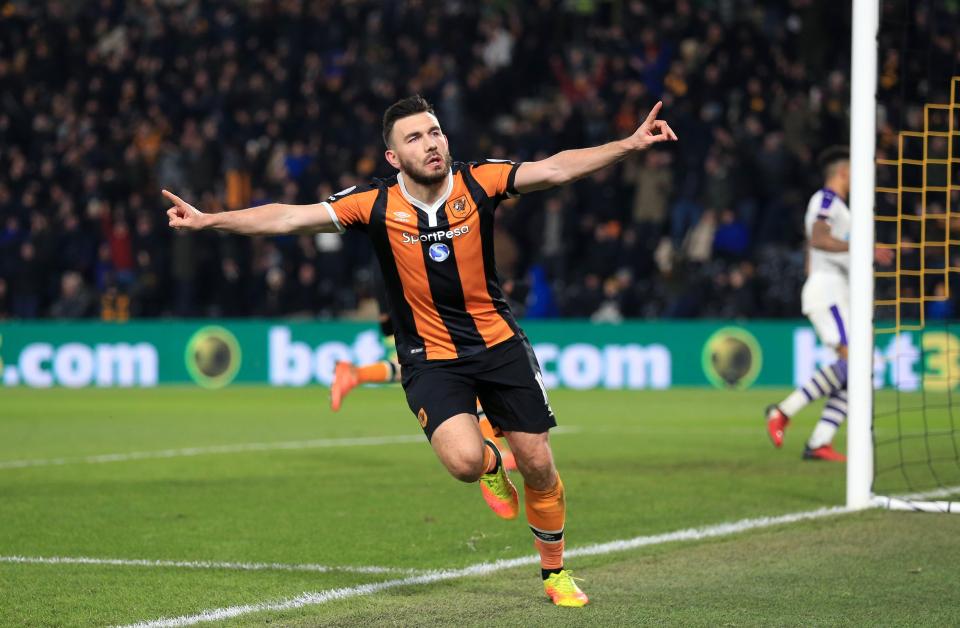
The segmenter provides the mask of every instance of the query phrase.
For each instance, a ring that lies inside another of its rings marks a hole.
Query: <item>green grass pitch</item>
[[[3,390],[0,394],[0,557],[0,626],[120,625],[223,608],[283,600],[299,595],[402,578],[404,574],[109,565],[11,563],[9,556],[68,557],[368,566],[413,570],[449,569],[534,554],[532,538],[523,521],[502,522],[485,508],[477,488],[449,478],[425,442],[397,387],[356,391],[338,415],[327,409],[325,389],[236,388],[220,391],[162,387],[154,390]],[[708,540],[665,544],[569,560],[592,602],[586,609],[556,609],[545,600],[535,565],[425,585],[402,587],[288,611],[241,614],[218,625],[371,626],[547,626],[681,625],[686,626],[951,625],[959,619],[957,542],[960,517],[869,511],[750,531]],[[763,430],[762,408],[785,391],[728,392],[690,389],[665,392],[554,391],[550,399],[564,428],[551,438],[568,497],[567,548],[752,518],[811,510],[844,502],[844,466],[800,461],[803,443],[817,417],[813,409],[796,418],[782,451],[773,450]],[[83,457],[255,443],[295,442],[352,437],[402,437],[390,444],[211,452],[92,463]],[[17,467],[9,461],[56,460],[61,463]]]

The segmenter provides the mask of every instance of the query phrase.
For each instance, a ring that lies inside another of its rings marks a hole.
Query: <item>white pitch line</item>
[[[476,564],[460,569],[435,570],[404,578],[316,592],[308,592],[283,600],[205,610],[197,614],[139,622],[125,628],[162,628],[194,625],[199,623],[222,620],[248,614],[269,611],[282,611],[323,604],[332,601],[367,595],[398,587],[423,584],[489,574],[516,567],[539,563],[539,555]],[[645,546],[672,542],[698,540],[719,537],[756,529],[838,515],[853,512],[845,507],[833,507],[778,516],[755,518],[697,528],[691,528],[663,534],[647,536],[589,545],[567,551],[567,557],[602,555]]]
[[[135,452],[105,454],[80,457],[18,460],[0,461],[0,469],[6,469],[77,464],[96,464],[137,460],[170,458],[217,454],[231,454],[236,453],[337,447],[368,446],[422,442],[425,438],[421,435],[396,435],[396,436],[362,437],[250,443]]]
[[[368,437],[355,437],[290,441],[247,443],[149,451],[105,454],[80,457],[17,460],[0,461],[0,470],[9,469],[76,464],[97,464],[149,459],[162,459],[217,454],[225,454],[285,450],[300,450],[304,449],[418,443],[424,442],[424,435],[403,435]],[[561,426],[551,430],[551,435],[576,433],[580,431],[579,427],[572,426],[568,427]]]
[[[326,573],[391,574],[406,574],[410,575],[425,573],[429,570],[371,566],[346,566],[311,564],[231,562],[217,561],[189,561],[79,557],[40,557],[16,556],[0,556],[0,563],[65,565],[99,565],[162,568],[178,568],[214,570],[263,571],[280,571]]]

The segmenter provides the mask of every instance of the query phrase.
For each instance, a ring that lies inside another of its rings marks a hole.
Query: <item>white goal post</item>
[[[956,495],[960,487],[938,489],[921,494],[894,496],[877,496],[872,493],[874,473],[873,423],[874,297],[874,227],[877,109],[878,32],[880,13],[880,0],[853,0],[852,17],[850,136],[851,183],[850,188],[851,226],[850,255],[850,318],[848,366],[848,448],[846,506],[852,509],[879,507],[895,510],[960,513],[960,501],[926,501],[932,498]]]
[[[851,180],[850,187],[851,227],[850,254],[850,318],[848,366],[848,453],[846,503],[849,508],[860,509],[872,506],[873,454],[872,434],[873,406],[873,322],[874,278],[873,274],[875,171],[877,63],[878,50],[879,0],[854,0],[852,18],[850,137]]]

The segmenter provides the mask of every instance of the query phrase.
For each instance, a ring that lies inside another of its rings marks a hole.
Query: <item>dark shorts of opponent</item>
[[[518,335],[476,355],[452,360],[432,361],[413,366],[404,366],[402,371],[403,385],[410,409],[417,417],[428,439],[440,424],[451,417],[462,413],[477,414],[476,401],[480,402],[491,424],[503,431],[542,433],[557,425],[549,404],[534,351],[525,336]]]

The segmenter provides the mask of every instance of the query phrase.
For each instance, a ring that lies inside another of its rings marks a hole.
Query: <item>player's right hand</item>
[[[876,247],[874,257],[875,261],[882,266],[888,266],[894,261],[895,253],[894,251],[888,248]]]
[[[170,227],[177,229],[198,230],[205,228],[207,215],[197,209],[174,194],[166,190],[162,190],[162,194],[174,205],[167,212]]]

